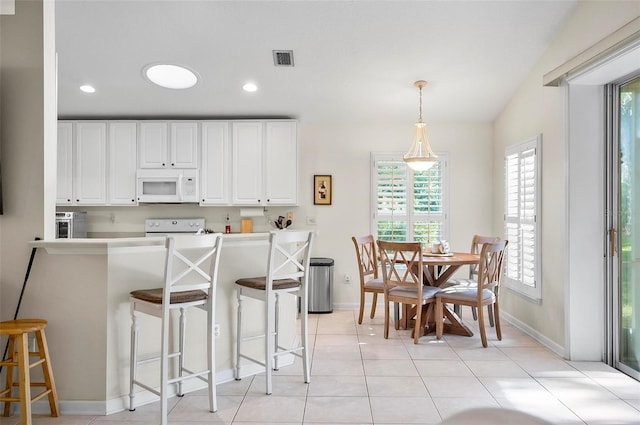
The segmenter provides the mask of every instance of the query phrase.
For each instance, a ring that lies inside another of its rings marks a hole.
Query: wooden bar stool
[[[51,416],[55,417],[59,416],[58,402],[44,330],[48,321],[40,319],[20,319],[18,320],[0,322],[0,335],[8,335],[9,339],[8,350],[8,359],[1,361],[0,365],[7,367],[6,374],[6,385],[4,390],[0,391],[0,401],[4,402],[4,415],[9,417],[11,402],[21,402],[21,425],[31,425],[32,421],[31,414],[31,404],[46,395],[49,401]],[[30,368],[42,364],[44,382],[30,382]],[[34,333],[38,348],[38,352],[29,352],[28,343],[28,333]],[[31,387],[45,387],[44,391],[32,398],[31,393]],[[18,368],[18,382],[13,382],[13,366]],[[12,389],[15,386],[19,387],[19,397],[12,397]],[[30,363],[30,356],[39,357],[37,361]]]

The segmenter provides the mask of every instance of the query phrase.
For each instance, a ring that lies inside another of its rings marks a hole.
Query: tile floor
[[[497,341],[493,328],[488,331],[489,348],[482,348],[477,331],[473,338],[447,335],[440,342],[432,335],[421,337],[419,345],[414,345],[408,331],[391,331],[389,340],[383,339],[383,311],[373,321],[367,317],[362,325],[357,325],[355,311],[335,311],[331,314],[311,315],[310,328],[313,352],[312,361],[312,383],[304,385],[299,361],[274,373],[273,396],[264,395],[264,376],[260,375],[218,385],[219,412],[210,414],[204,392],[191,393],[180,399],[172,399],[169,421],[175,424],[209,422],[239,425],[278,424],[436,424],[458,412],[475,407],[496,407],[513,409],[534,415],[553,424],[640,424],[640,383],[601,363],[565,361],[507,323],[503,323],[503,341]],[[136,425],[159,423],[158,403],[141,406],[134,412],[127,411],[107,416],[63,416],[59,418],[35,415],[34,424],[77,425]],[[0,425],[14,425],[17,417],[0,419]],[[478,327],[465,310],[465,321],[475,331]]]

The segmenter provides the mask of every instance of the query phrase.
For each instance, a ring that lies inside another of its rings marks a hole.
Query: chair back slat
[[[267,267],[267,290],[271,292],[273,280],[286,279],[294,279],[301,280],[301,284],[306,285],[308,278],[308,272],[313,235],[313,231],[303,231],[277,230],[270,233],[270,249]]]
[[[354,236],[352,239],[356,252],[357,260],[359,267],[359,272],[361,277],[361,281],[365,281],[365,278],[372,275],[374,278],[378,278],[378,260],[376,252],[376,245],[374,237],[370,234],[365,236]]]
[[[482,297],[482,291],[485,289],[493,290],[497,294],[502,279],[504,255],[508,241],[504,240],[493,243],[483,243],[480,255],[480,261],[478,269],[478,293],[479,301]]]
[[[189,291],[199,289],[207,292],[215,286],[222,241],[221,234],[192,235],[182,235],[170,236],[166,238],[165,284],[164,299],[168,299],[169,293]]]
[[[483,244],[488,243],[494,243],[499,241],[500,239],[499,237],[489,236],[474,235],[472,239],[470,253],[475,254],[479,254],[482,248]],[[469,266],[469,279],[473,280],[477,277],[478,273],[478,264],[474,264]]]
[[[382,271],[385,288],[390,287],[399,286],[417,288],[421,293],[423,284],[423,271],[422,246],[420,242],[392,242],[379,240],[378,245],[382,263]]]

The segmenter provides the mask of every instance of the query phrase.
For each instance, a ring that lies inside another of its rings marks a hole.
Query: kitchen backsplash
[[[144,225],[147,218],[177,218],[204,217],[206,221],[206,228],[216,232],[224,232],[226,215],[229,215],[232,233],[240,232],[240,207],[200,207],[196,205],[180,204],[150,204],[134,207],[86,207],[58,206],[56,211],[87,211],[88,237],[92,238],[115,237],[135,237],[144,236],[145,232]],[[306,227],[305,218],[300,207],[265,207],[264,217],[252,217],[253,223],[253,232],[265,232],[277,228],[271,223],[281,216],[286,216],[291,212],[294,218],[291,228]]]

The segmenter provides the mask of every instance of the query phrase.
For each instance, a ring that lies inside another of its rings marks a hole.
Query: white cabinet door
[[[198,122],[141,122],[140,126],[139,147],[139,168],[198,168]]]
[[[137,143],[137,126],[135,122],[109,122],[109,162],[108,173],[109,179],[108,194],[108,203],[112,205],[137,205],[136,196]]]
[[[169,165],[167,131],[167,122],[142,122],[140,125],[139,150],[139,164],[140,168],[167,168]]]
[[[263,167],[262,147],[263,126],[262,122],[233,122],[232,127],[232,148],[233,168],[232,203],[238,205],[262,205],[264,200],[263,193],[263,178],[262,173]]]
[[[202,138],[201,143],[202,154],[201,173],[201,205],[228,205],[230,201],[229,190],[229,145],[228,130],[229,126],[228,122],[201,122],[201,134]]]
[[[73,124],[70,122],[58,122],[57,143],[57,190],[56,203],[59,205],[69,205],[73,203],[73,152],[72,148],[73,144]]]
[[[266,205],[297,205],[298,178],[297,165],[298,161],[297,142],[297,126],[296,122],[287,121],[265,122],[264,160],[264,182]]]
[[[169,155],[170,159],[169,167],[176,168],[198,168],[198,126],[197,122],[175,122],[170,124],[171,131]]]
[[[84,122],[76,124],[76,137],[74,149],[75,153],[75,166],[73,182],[75,203],[78,205],[104,205],[106,202],[106,123],[102,122]]]

